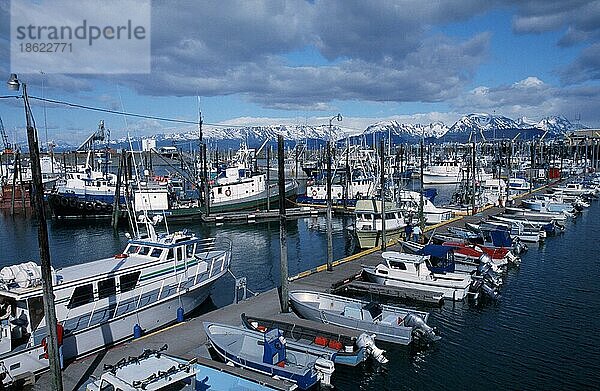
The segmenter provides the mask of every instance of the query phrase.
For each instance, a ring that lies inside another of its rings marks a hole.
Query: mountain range
[[[312,148],[323,145],[327,139],[345,140],[348,136],[353,143],[361,142],[372,144],[378,140],[391,138],[393,143],[418,143],[422,138],[427,142],[462,142],[486,140],[497,138],[503,139],[519,137],[524,140],[542,137],[549,138],[561,137],[565,134],[583,127],[574,125],[567,118],[560,116],[546,117],[536,122],[524,117],[514,120],[508,117],[485,114],[467,114],[450,126],[440,122],[425,124],[416,124],[402,123],[395,120],[380,121],[367,127],[364,131],[350,134],[339,126],[286,125],[214,127],[204,127],[203,138],[211,148],[228,148],[237,149],[241,141],[245,141],[250,147],[258,147],[268,139],[272,143],[276,142],[277,136],[281,134],[288,145],[294,145],[299,141],[304,141]],[[157,134],[152,136],[157,142],[157,146],[164,146],[192,144],[199,136],[197,127],[179,129],[173,133]],[[125,139],[111,141],[115,148],[126,146]],[[72,146],[61,143],[58,149],[68,149]]]

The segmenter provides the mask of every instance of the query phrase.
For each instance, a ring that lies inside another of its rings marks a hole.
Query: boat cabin
[[[198,261],[195,256],[200,239],[184,231],[166,235],[160,235],[154,240],[146,238],[130,240],[123,253],[114,257],[54,270],[52,274],[57,318],[64,328],[66,335],[107,321],[113,317],[117,317],[135,309],[135,301],[138,307],[150,304],[152,297],[139,301],[141,279],[147,286],[151,283],[150,279],[165,274],[164,279],[173,274],[173,267],[165,268],[165,264],[175,265],[179,269],[194,266],[193,272],[197,274],[207,272],[207,265]],[[22,264],[4,267],[0,271],[0,361],[5,354],[40,344],[47,332],[45,327],[41,273],[40,267],[32,261]],[[160,293],[153,299],[158,300]],[[170,293],[164,290],[165,295]]]
[[[424,255],[401,253],[394,251],[386,251],[382,253],[384,265],[391,271],[399,272],[420,277],[428,276],[431,272],[428,268],[427,263],[429,262],[430,256]],[[378,267],[377,270],[377,274],[387,274],[387,271]]]

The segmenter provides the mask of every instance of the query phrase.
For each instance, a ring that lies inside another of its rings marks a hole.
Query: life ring
[[[231,191],[232,190],[228,189],[225,191],[225,195],[229,197],[230,195],[231,197]]]
[[[114,256],[115,259],[123,259],[128,257],[129,255],[125,253],[119,253]]]
[[[317,191],[315,190],[312,191],[312,196],[315,197],[317,196]]]

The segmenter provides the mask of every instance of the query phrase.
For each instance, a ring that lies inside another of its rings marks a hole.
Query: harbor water
[[[600,251],[600,205],[595,201],[580,217],[567,223],[567,229],[563,234],[550,238],[542,245],[530,245],[529,251],[523,255],[521,267],[510,269],[499,302],[478,305],[463,303],[446,303],[442,308],[427,308],[431,313],[429,324],[437,327],[442,339],[431,347],[419,351],[400,346],[382,345],[390,362],[382,368],[368,363],[361,369],[338,367],[332,380],[337,390],[509,390],[600,389],[600,294],[600,265],[597,255]],[[171,230],[188,228],[201,236],[230,237],[234,242],[232,268],[233,275],[247,277],[249,290],[259,293],[277,286],[279,279],[279,222],[266,222],[247,225],[206,226],[196,222],[169,224]],[[124,229],[114,234],[108,223],[91,220],[52,220],[48,222],[53,266],[58,268],[111,256],[123,250],[126,240]],[[290,276],[325,263],[327,254],[325,218],[319,217],[288,221],[286,225]],[[31,219],[3,214],[0,218],[1,266],[38,259],[37,228]],[[335,218],[333,225],[334,260],[356,251],[355,241],[347,227],[353,223],[351,217]],[[234,279],[230,275],[215,284],[210,298],[199,311],[227,305],[233,301]]]

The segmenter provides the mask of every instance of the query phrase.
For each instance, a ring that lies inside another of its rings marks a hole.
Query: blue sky
[[[323,124],[338,111],[344,118],[342,124],[350,133],[364,130],[369,124],[389,119],[412,123],[441,121],[450,124],[469,112],[484,112],[516,118],[523,116],[538,120],[546,116],[562,115],[573,122],[578,116],[586,126],[600,127],[600,59],[600,1],[519,0],[355,1],[345,0],[182,2],[156,1],[152,3],[152,70],[151,74],[93,75],[69,74],[19,75],[29,83],[29,94],[92,106],[194,121],[197,117],[199,95],[204,121],[211,124],[255,125],[260,124]],[[96,128],[98,121],[104,119],[116,138],[129,132],[136,135],[178,131],[187,126],[51,106],[46,108],[48,139],[75,143]],[[0,73],[5,80],[10,72],[10,2],[0,0]],[[19,101],[0,99],[0,114],[11,139],[24,140],[22,108]],[[33,102],[38,129],[45,140],[44,112],[40,102]],[[127,53],[105,53],[107,61]]]

